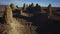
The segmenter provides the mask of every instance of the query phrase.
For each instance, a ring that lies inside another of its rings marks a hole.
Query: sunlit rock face
[[[24,31],[24,26],[17,22],[13,22],[15,23],[11,23],[9,24],[11,28],[8,33],[9,34],[23,34],[24,33],[23,29]]]
[[[12,10],[11,10],[10,6],[6,6],[5,8],[6,12],[5,18],[6,20],[7,25],[8,23],[9,28],[7,32],[7,34],[23,34],[24,26],[17,21],[17,20],[13,18],[12,14]]]
[[[5,9],[5,15],[6,13],[5,18],[7,23],[11,22],[12,23],[13,22],[12,11],[10,7],[11,6],[6,6]]]

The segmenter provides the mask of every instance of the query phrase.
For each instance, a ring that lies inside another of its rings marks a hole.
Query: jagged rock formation
[[[34,3],[33,2],[30,6],[30,7],[34,7]]]
[[[13,4],[10,4],[11,9],[14,10],[18,8]]]
[[[26,10],[28,7],[28,5],[24,3],[23,8],[21,9]]]
[[[6,26],[10,26],[9,27],[6,33],[9,34],[32,34],[33,32],[30,31],[32,31],[31,27],[32,29],[31,24],[31,22],[26,21],[23,19],[24,20],[20,19],[19,20],[14,18],[13,19],[12,8],[11,10],[10,6],[7,5],[5,9],[6,11],[5,12],[5,16],[6,24],[9,24]],[[34,31],[35,31],[35,29],[33,30]],[[35,33],[37,32],[34,32],[34,34]]]

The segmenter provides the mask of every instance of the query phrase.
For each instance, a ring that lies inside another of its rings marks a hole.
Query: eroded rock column
[[[52,9],[51,4],[49,4],[48,9],[49,13],[49,17],[50,16],[54,15],[52,13]]]
[[[6,6],[5,8],[6,12],[5,18],[7,25],[8,23],[9,29],[7,26],[8,29],[7,34],[24,34],[23,28],[24,30],[24,25],[20,24],[17,20],[13,18],[12,14],[12,10],[11,10],[10,6]]]
[[[10,6],[7,5],[5,8],[5,15],[6,13],[5,18],[7,23],[12,23],[13,21],[12,11],[10,7]]]

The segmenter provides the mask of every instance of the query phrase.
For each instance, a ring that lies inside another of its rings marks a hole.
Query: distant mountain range
[[[4,5],[0,5],[0,8],[4,8],[6,6]]]

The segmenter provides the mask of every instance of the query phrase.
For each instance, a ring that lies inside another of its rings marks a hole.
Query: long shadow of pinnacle
[[[46,34],[44,33],[49,34],[49,33],[52,34],[57,31],[60,31],[59,29],[60,23],[59,25],[60,21],[49,20],[48,17],[48,15],[46,14],[38,14],[34,16],[30,17],[23,16],[18,14],[15,14],[14,17],[17,18],[21,18],[26,20],[32,22],[32,25],[37,26],[39,27],[35,30],[39,33],[37,34]],[[43,26],[42,27],[42,25],[43,25]]]

